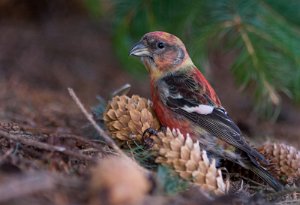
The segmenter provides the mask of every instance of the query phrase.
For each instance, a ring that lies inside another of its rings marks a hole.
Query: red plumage
[[[216,106],[221,107],[222,107],[221,102],[218,97],[215,91],[209,83],[204,76],[198,69],[194,69],[192,75],[194,75],[197,81],[202,84],[204,92],[205,92],[214,103]]]

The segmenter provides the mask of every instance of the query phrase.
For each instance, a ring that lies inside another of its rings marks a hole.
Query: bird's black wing
[[[203,86],[192,75],[188,75],[184,73],[179,72],[173,73],[162,78],[159,83],[159,87],[160,97],[163,103],[170,109],[178,114],[182,115],[210,133],[211,135],[221,139],[243,151],[255,158],[267,163],[264,157],[247,143],[238,127],[228,115],[224,108],[217,106],[210,97],[203,90]]]

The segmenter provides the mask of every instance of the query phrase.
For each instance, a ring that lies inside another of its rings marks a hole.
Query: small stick
[[[62,153],[79,159],[82,160],[90,161],[94,161],[94,159],[88,156],[80,154],[81,153],[70,151],[72,150],[68,150],[64,147],[60,146],[56,146],[41,142],[22,136],[24,135],[13,134],[7,133],[1,130],[0,131],[0,136],[4,137],[11,140],[19,142],[28,146],[32,146],[37,148],[49,151],[53,151]]]
[[[3,156],[0,157],[0,163],[1,163],[10,155],[14,152],[14,148],[10,148],[10,149],[6,151],[3,155]]]
[[[143,167],[141,166],[134,160],[125,154],[115,143],[106,133],[100,126],[96,123],[91,114],[89,114],[77,96],[72,88],[68,88],[69,93],[82,112],[88,120],[93,126],[96,130],[100,136],[102,136],[106,144],[110,147],[122,157],[131,161],[136,164],[139,169],[143,172],[148,175],[150,175],[150,172]]]
[[[115,143],[106,133],[100,126],[96,123],[91,114],[89,114],[77,96],[72,88],[68,88],[69,93],[72,98],[85,116],[88,120],[93,126],[99,134],[101,136],[102,136],[105,141],[106,144],[113,149],[120,155],[123,156],[128,157]]]
[[[65,138],[74,139],[79,141],[83,143],[85,143],[89,145],[98,150],[103,151],[103,147],[96,143],[95,143],[92,141],[85,138],[84,137],[71,134],[63,134],[57,133],[57,135],[56,133],[57,137],[61,138]]]

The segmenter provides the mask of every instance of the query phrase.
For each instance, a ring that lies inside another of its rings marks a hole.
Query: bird
[[[171,128],[178,129],[184,134],[189,134],[193,140],[197,140],[200,144],[201,148],[205,149],[210,156],[222,160],[228,160],[246,169],[250,170],[277,191],[283,190],[283,185],[262,166],[270,164],[261,154],[246,141],[241,131],[226,111],[215,91],[198,68],[194,64],[191,59],[183,42],[176,35],[161,31],[153,31],[145,34],[133,47],[130,51],[129,55],[138,57],[144,65],[150,76],[150,85],[151,97],[153,104],[153,108],[162,126]]]

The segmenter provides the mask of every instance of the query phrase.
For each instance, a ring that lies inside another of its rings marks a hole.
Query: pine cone
[[[108,105],[105,113],[104,114],[104,121],[112,137],[122,141],[129,141],[133,140],[140,141],[142,137],[143,132],[148,128],[159,129],[159,123],[151,107],[152,105],[151,101],[140,97],[134,94],[131,98],[127,96],[123,95],[121,96],[115,96]]]
[[[193,142],[190,136],[188,134],[185,138],[179,131],[174,129],[171,131],[168,127],[166,133],[160,132],[157,137],[152,137],[155,143],[153,149],[158,152],[158,157],[156,158],[156,162],[161,164],[166,165],[172,168],[184,179],[191,181],[199,186],[203,189],[207,191],[212,192],[219,195],[224,193],[229,189],[229,185],[224,182],[222,175],[221,170],[216,168],[216,163],[215,159],[210,160],[208,159],[206,151],[201,149],[198,142]]]
[[[149,180],[148,175],[143,171],[139,165],[129,158],[113,156],[109,156],[100,160],[98,164],[91,170],[90,191],[89,193],[90,205],[99,205],[108,204],[113,205],[136,204],[141,204],[141,202],[145,196],[151,188],[151,184]]]
[[[271,172],[280,179],[288,183],[292,183],[296,180],[300,178],[300,151],[296,150],[296,148],[289,146],[285,144],[266,144],[259,148],[259,150],[266,158],[266,159],[270,161],[272,165],[272,167],[270,167],[270,172]]]

